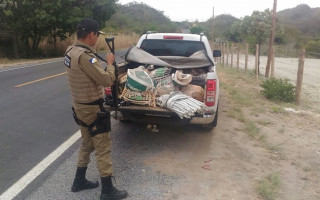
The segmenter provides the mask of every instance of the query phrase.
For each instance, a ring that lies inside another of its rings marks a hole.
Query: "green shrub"
[[[308,41],[306,45],[305,46],[307,52],[313,56],[317,58],[320,58],[320,40],[316,41],[315,40],[313,41]]]
[[[261,87],[265,89],[261,91],[261,95],[262,94],[267,98],[274,101],[287,102],[294,102],[295,98],[295,86],[287,79],[281,79],[271,78],[267,80],[262,82]]]

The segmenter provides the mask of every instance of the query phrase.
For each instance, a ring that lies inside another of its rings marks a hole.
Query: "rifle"
[[[117,111],[119,107],[118,96],[118,89],[119,85],[118,78],[118,66],[116,62],[115,60],[113,64],[115,68],[115,76],[116,78],[114,84],[111,88],[111,90],[113,98],[113,102],[115,109],[115,117],[117,120]],[[105,38],[105,40],[112,54],[115,55],[114,41],[114,37],[110,38]],[[111,42],[111,46],[110,44]]]

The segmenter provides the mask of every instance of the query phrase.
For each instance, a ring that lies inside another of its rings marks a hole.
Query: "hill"
[[[124,5],[117,3],[118,9],[117,11],[107,23],[107,32],[134,32],[141,34],[149,30],[154,30],[160,32],[178,32],[187,30],[196,25],[202,28],[203,32],[211,38],[212,17],[205,22],[172,22],[168,17],[163,14],[164,13],[143,3],[132,2]],[[294,8],[282,10],[277,13],[279,23],[284,26],[289,38],[294,38],[294,41],[298,36],[296,35],[303,35],[310,38],[315,38],[320,37],[320,8],[311,8],[305,4],[301,4]],[[214,33],[215,37],[220,37],[224,38],[230,29],[233,22],[240,20],[230,15],[220,15],[214,18],[213,24],[215,28]]]
[[[294,8],[288,9],[278,12],[278,17],[283,25],[287,25],[292,27],[296,27],[303,35],[311,37],[320,37],[320,8],[311,8],[307,5],[305,4],[301,4]]]
[[[211,39],[212,35],[212,26],[214,27],[213,34],[215,38],[225,39],[225,37],[228,33],[230,29],[233,24],[234,23],[239,20],[231,15],[227,15],[223,14],[215,17],[212,24],[212,18],[211,18],[205,22],[201,23],[202,28],[203,26],[204,33],[210,37]]]
[[[175,32],[176,28],[175,24],[167,17],[163,13],[163,12],[149,6],[143,3],[132,2],[124,5],[118,4],[118,10],[111,18],[107,23],[107,30],[113,32],[135,32],[140,34],[150,30],[161,32]]]

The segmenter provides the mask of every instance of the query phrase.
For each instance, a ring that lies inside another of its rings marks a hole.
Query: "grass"
[[[278,106],[272,106],[271,109],[273,113],[279,113],[284,110],[280,107]]]
[[[272,125],[272,122],[269,121],[259,120],[257,122],[259,125],[266,126]]]
[[[265,107],[263,107],[259,105],[254,105],[251,110],[250,114],[255,116],[260,114],[261,113],[265,113],[266,111]]]
[[[253,112],[257,113],[258,109],[252,105],[258,105],[259,96],[255,92],[255,91],[250,88],[244,88],[243,85],[252,85],[253,82],[251,76],[247,74],[241,73],[241,69],[240,71],[234,68],[230,68],[224,67],[226,68],[222,68],[223,72],[227,73],[228,77],[228,81],[224,82],[222,78],[219,85],[225,90],[226,90],[231,99],[234,104],[228,112],[227,116],[236,119],[243,123],[245,127],[244,127],[243,131],[248,134],[252,138],[260,140],[265,140],[265,136],[259,135],[260,129],[255,122],[246,117],[246,114],[243,112],[242,107],[250,107],[256,109]]]
[[[236,119],[244,123],[246,120],[245,116],[241,108],[239,107],[233,107],[228,111],[228,115],[227,113],[228,117],[230,117]]]
[[[10,64],[11,64],[19,62],[23,62],[31,60],[29,59],[16,59],[12,60],[14,59],[9,59],[5,57],[6,58],[0,58],[0,64],[4,66]]]
[[[256,117],[263,113],[269,112],[277,114],[287,114],[282,107],[290,105],[288,103],[284,103],[280,104],[271,102],[261,95],[260,96],[260,92],[259,81],[255,80],[254,74],[245,74],[240,70],[232,68],[220,68],[219,72],[222,73],[220,79],[220,85],[222,89],[226,92],[229,97],[230,101],[230,108],[227,113],[228,117],[234,118],[243,123],[244,127],[238,129],[247,134],[251,138],[261,142],[266,149],[273,153],[283,157],[281,150],[281,145],[270,144],[267,140],[267,134],[261,133],[261,128],[258,126],[262,126],[266,127],[272,125],[272,122],[261,119],[257,119]],[[280,130],[279,129],[278,133],[284,133],[285,129],[284,128]],[[255,116],[253,120],[251,116]],[[246,109],[244,112],[244,107]]]
[[[261,197],[265,200],[274,200],[276,197],[279,190],[280,184],[280,179],[279,174],[278,172],[274,172],[270,174],[262,179],[263,180],[258,181],[257,187],[257,191]]]
[[[253,138],[257,138],[260,130],[253,121],[246,121],[245,124],[245,130],[248,135]]]

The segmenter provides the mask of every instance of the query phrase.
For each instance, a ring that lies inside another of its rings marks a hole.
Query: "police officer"
[[[85,177],[87,166],[90,161],[90,156],[91,152],[95,151],[96,162],[101,178],[102,188],[100,198],[101,200],[108,199],[122,199],[127,197],[127,192],[118,190],[114,187],[111,179],[112,171],[112,164],[110,156],[111,149],[110,128],[110,116],[104,109],[102,103],[102,99],[104,95],[103,89],[112,85],[115,80],[114,55],[109,52],[106,56],[107,68],[103,70],[98,60],[98,56],[95,50],[95,45],[98,39],[99,35],[104,33],[99,30],[98,23],[94,20],[89,18],[81,20],[77,27],[77,40],[74,45],[68,48],[65,54],[65,62],[68,82],[73,101],[73,107],[75,120],[80,126],[82,138],[82,143],[79,151],[76,175],[71,190],[75,192],[86,189],[92,189],[98,187],[99,183],[88,181]]]

